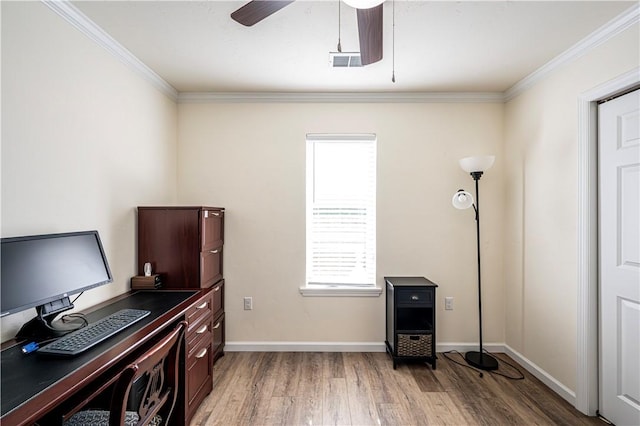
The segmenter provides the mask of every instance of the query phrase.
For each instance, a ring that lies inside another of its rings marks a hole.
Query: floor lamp
[[[469,173],[475,182],[475,203],[472,195],[468,192],[461,189],[453,195],[452,205],[458,209],[466,209],[473,206],[475,211],[477,243],[478,296],[479,334],[479,351],[468,351],[465,355],[465,359],[468,364],[474,367],[484,370],[494,370],[498,368],[498,361],[493,357],[483,351],[482,328],[482,306],[481,283],[481,265],[480,242],[480,209],[479,202],[478,183],[483,173],[493,165],[495,158],[494,156],[463,157],[459,162],[462,169]]]

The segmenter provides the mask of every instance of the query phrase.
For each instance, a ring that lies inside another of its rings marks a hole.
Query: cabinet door
[[[203,251],[210,250],[223,245],[223,231],[224,211],[216,209],[211,209],[203,208],[201,212],[201,250]]]

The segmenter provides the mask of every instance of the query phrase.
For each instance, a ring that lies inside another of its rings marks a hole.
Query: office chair
[[[64,422],[64,426],[113,426],[117,425],[136,426],[155,426],[167,423],[175,406],[179,381],[179,365],[180,351],[187,322],[182,321],[172,331],[122,371],[114,384],[109,411],[103,410],[89,409],[80,411]],[[133,386],[138,380],[142,380],[144,390],[135,411],[127,410],[127,403],[130,399],[130,394]]]

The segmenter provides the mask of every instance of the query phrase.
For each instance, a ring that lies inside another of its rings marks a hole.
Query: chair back
[[[182,346],[187,323],[183,320],[168,334],[123,370],[115,384],[114,390],[111,402],[109,420],[110,425],[124,425],[125,412],[135,410],[139,417],[138,425],[147,425],[158,413],[163,418],[163,424],[167,424],[175,405],[178,393],[180,350]],[[142,379],[144,390],[137,407],[127,407],[127,402],[133,385],[138,379]]]

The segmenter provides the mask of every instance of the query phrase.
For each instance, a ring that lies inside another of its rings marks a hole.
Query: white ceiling
[[[338,39],[338,1],[297,1],[252,27],[244,27],[231,19],[229,14],[246,2],[242,1],[73,1],[76,7],[180,92],[502,92],[638,2],[600,1],[423,1],[387,0],[384,4],[384,57],[382,61],[362,68],[336,69],[329,67],[329,51],[335,51]],[[340,31],[343,51],[358,51],[358,43],[355,10],[342,2]],[[394,38],[396,83],[391,82]],[[393,34],[393,8],[395,8],[395,38]]]

